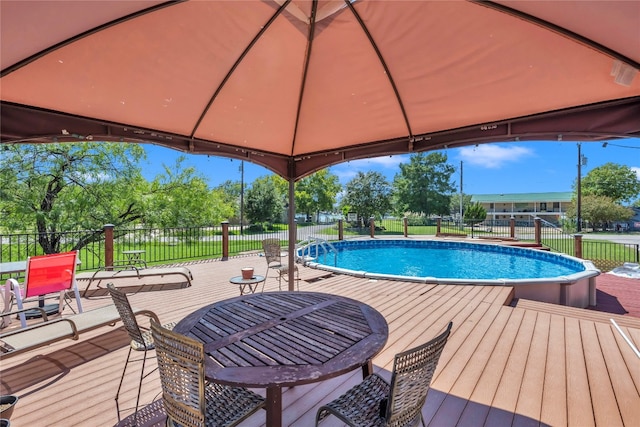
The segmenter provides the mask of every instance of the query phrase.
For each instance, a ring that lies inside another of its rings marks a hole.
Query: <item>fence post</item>
[[[222,233],[222,260],[228,260],[229,256],[229,222],[227,221],[223,221],[222,223],[221,221]]]
[[[370,237],[373,238],[375,237],[375,219],[374,217],[370,217],[369,222],[370,233]]]
[[[408,219],[409,218],[405,217],[403,219],[404,237],[408,237]]]
[[[342,241],[343,239],[344,241],[344,223],[343,219],[339,219],[338,222],[338,240]]]
[[[441,217],[438,217],[437,219],[436,232],[436,236],[440,235],[441,231]]]
[[[511,238],[515,238],[515,223],[516,225],[515,217],[512,215],[510,218],[510,236]]]
[[[108,270],[112,269],[114,257],[113,258],[114,244],[114,224],[107,224],[103,226],[105,237],[105,268]]]
[[[535,217],[534,220],[534,227],[535,243],[539,245],[542,243],[541,234],[541,220],[539,217]]]
[[[578,258],[582,258],[582,237],[584,237],[580,234],[575,234],[574,237],[574,256]]]

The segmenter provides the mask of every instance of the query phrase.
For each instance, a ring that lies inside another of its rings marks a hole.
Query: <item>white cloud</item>
[[[333,166],[331,172],[338,176],[340,182],[344,182],[348,181],[354,177],[356,175],[358,171],[351,169],[343,167],[337,167]]]
[[[640,179],[640,167],[631,167],[630,169],[634,172],[635,172],[638,178],[639,181]]]
[[[339,177],[340,182],[344,183],[350,180],[356,176],[358,172],[377,171],[388,177],[396,173],[399,169],[399,164],[408,161],[408,155],[395,155],[391,156],[384,156],[372,158],[354,160],[336,165],[331,168],[331,172]]]
[[[393,169],[397,169],[399,164],[407,161],[407,156],[403,155],[397,155],[395,156],[386,156],[364,159],[355,160],[348,163],[349,166],[359,169],[366,170],[373,168],[371,167],[378,168]]]
[[[534,154],[532,150],[521,146],[504,146],[489,144],[483,144],[476,146],[459,148],[459,157],[466,163],[493,169],[499,168],[508,163],[513,163],[521,160]]]

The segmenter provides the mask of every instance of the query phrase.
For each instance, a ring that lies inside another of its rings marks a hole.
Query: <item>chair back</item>
[[[452,326],[451,321],[444,332],[428,342],[422,345],[398,354],[395,356],[391,382],[391,387],[386,409],[386,419],[389,426],[410,426],[417,425],[421,419],[421,410],[424,405],[431,380],[436,369],[440,356],[449,337]]]
[[[271,238],[262,240],[262,245],[264,252],[266,260],[269,266],[273,263],[281,264],[281,254],[282,250],[280,244],[280,240],[275,238]]]
[[[116,307],[125,328],[132,340],[145,347],[145,341],[144,336],[137,322],[135,314],[125,293],[117,289],[112,283],[108,283],[107,288]]]
[[[151,331],[156,348],[156,352],[165,408],[169,420],[179,424],[184,427],[205,427],[205,400],[204,347],[202,343],[164,328],[154,320],[151,320]]]
[[[63,291],[70,290],[74,284],[77,255],[77,251],[70,252],[29,257],[27,261],[27,268],[25,278],[25,298],[50,294]]]

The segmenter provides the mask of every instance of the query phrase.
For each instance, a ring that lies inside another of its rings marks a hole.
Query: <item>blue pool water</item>
[[[341,241],[333,244],[337,252],[337,256],[332,252],[325,255],[321,250],[316,263],[336,268],[377,274],[417,277],[425,277],[449,279],[471,279],[486,280],[548,278],[562,277],[585,271],[585,267],[578,259],[542,251],[496,245],[478,244],[458,242],[386,240],[376,241]]]

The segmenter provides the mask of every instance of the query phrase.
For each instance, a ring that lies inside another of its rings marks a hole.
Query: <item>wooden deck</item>
[[[343,275],[328,276],[316,270],[300,268],[302,290],[334,293],[366,302],[381,312],[389,323],[390,334],[386,347],[374,360],[374,368],[384,375],[389,375],[394,354],[429,340],[450,321],[454,322],[453,333],[442,355],[423,413],[427,426],[637,426],[640,419],[640,360],[608,319],[616,318],[625,334],[640,348],[640,320],[613,314],[595,318],[586,310],[574,310],[570,313],[532,303],[511,304],[512,289],[508,287],[432,285],[381,280],[375,281]],[[100,328],[77,341],[65,341],[1,362],[1,394],[17,394],[20,398],[11,421],[14,426],[112,426],[118,422],[114,398],[127,350],[128,338],[120,326]],[[239,289],[228,282],[228,278],[238,275],[242,266],[254,266],[258,275],[266,264],[263,257],[248,256],[229,259],[187,263],[194,275],[193,286],[187,287],[178,282],[161,284],[159,277],[142,288],[137,281],[120,281],[117,285],[128,291],[133,306],[154,310],[162,322],[177,321],[205,304],[238,295]],[[283,426],[312,427],[317,408],[362,380],[358,370],[331,380],[288,389],[283,392]],[[120,401],[124,416],[131,414],[137,388],[136,370],[125,379]],[[159,380],[156,371],[145,379],[141,400],[145,405],[159,398]],[[84,302],[85,310],[111,303],[107,294],[101,289],[90,293]],[[258,411],[243,426],[264,426],[265,411]],[[267,291],[277,290],[277,280],[271,277],[267,281]],[[335,419],[328,419],[322,426],[339,426]],[[130,366],[139,370],[139,363]]]
[[[618,314],[627,314],[634,317],[640,318],[640,280],[622,277],[608,273],[602,274],[597,278],[597,305],[589,308],[597,311],[601,311]]]

